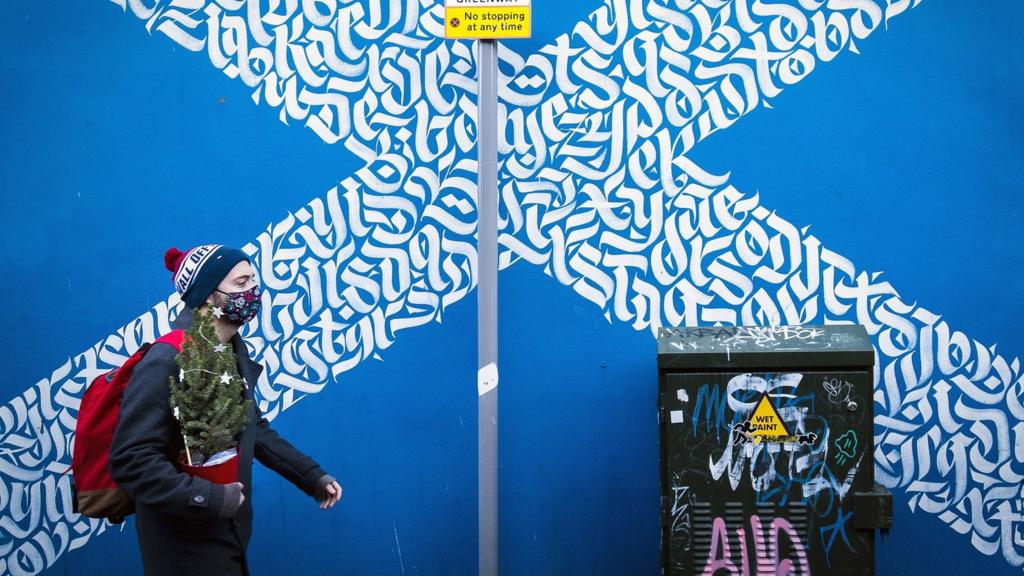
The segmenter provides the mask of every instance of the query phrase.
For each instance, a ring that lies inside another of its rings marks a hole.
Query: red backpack
[[[151,345],[146,342],[124,364],[94,379],[82,397],[77,420],[71,469],[73,475],[74,511],[93,518],[105,518],[114,523],[122,522],[124,517],[134,512],[134,503],[126,493],[118,487],[111,477],[109,469],[109,453],[118,421],[123,391],[130,379],[134,369]],[[184,334],[184,330],[174,330],[154,342],[173,345],[180,353]]]

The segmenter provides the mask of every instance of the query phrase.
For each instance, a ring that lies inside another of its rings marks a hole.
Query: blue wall
[[[671,271],[673,259],[655,248],[671,227],[646,221],[657,203],[678,217],[687,197],[731,198],[730,185],[753,202],[739,220],[758,223],[774,238],[784,229],[849,260],[857,272],[841,283],[875,294],[862,314],[856,289],[828,289],[826,269],[843,278],[840,261],[819,251],[820,268],[809,268],[809,253],[787,273],[822,280],[813,296],[795,299],[807,322],[850,321],[873,324],[878,347],[895,340],[898,352],[880,350],[875,412],[890,418],[877,428],[876,472],[896,494],[896,527],[878,549],[879,574],[1020,573],[1024,535],[1024,435],[1017,296],[1021,291],[1024,198],[1017,174],[1022,153],[1021,6],[1009,0],[970,4],[928,0],[880,24],[851,51],[850,27],[873,18],[840,3],[803,2],[805,19],[835,17],[838,56],[827,62],[813,52],[814,71],[769,97],[760,83],[755,101],[735,76],[722,81],[719,65],[755,66],[740,55],[775,24],[786,43],[797,30],[758,14],[759,29],[739,34],[741,49],[723,49],[704,26],[739,25],[738,9],[764,3],[707,1],[644,19],[613,1],[606,17],[595,3],[537,3],[533,40],[508,42],[501,70],[516,79],[502,97],[511,114],[502,169],[505,266],[501,280],[501,567],[505,574],[658,574],[659,528],[653,325],[711,324],[724,309],[741,318],[757,287],[781,310],[780,280],[769,279],[770,257],[746,266],[706,251],[698,270]],[[471,574],[476,568],[475,294],[466,249],[472,250],[475,166],[459,162],[472,157],[471,46],[436,40],[437,15],[372,1],[339,7],[353,38],[347,75],[323,68],[350,105],[339,141],[305,126],[324,102],[276,105],[231,73],[230,65],[186,48],[185,34],[207,39],[211,10],[197,12],[194,30],[170,1],[149,16],[136,7],[95,0],[59,6],[19,2],[0,7],[1,94],[0,242],[11,251],[0,263],[0,317],[13,335],[4,339],[3,411],[0,415],[0,573],[121,574],[140,570],[131,523],[121,533],[64,513],[59,479],[75,400],[89,374],[117,358],[84,354],[102,341],[115,353],[130,353],[133,343],[110,337],[129,322],[144,336],[158,329],[172,285],[161,263],[164,249],[214,241],[256,248],[272,312],[250,336],[270,375],[261,389],[275,426],[341,480],[346,494],[338,508],[323,513],[294,488],[259,467],[255,479],[256,525],[250,560],[257,574],[324,571],[358,574]],[[285,367],[279,359],[304,346],[323,361],[324,337],[316,320],[290,325],[296,306],[330,289],[302,284],[294,270],[330,270],[331,262],[381,290],[341,293],[342,306],[321,305],[349,341],[331,371]],[[650,78],[679,89],[669,71],[700,87],[705,112],[725,100],[713,132],[697,130],[692,140],[666,117],[670,99]],[[355,251],[370,267],[337,256],[349,246],[302,215],[331,202],[333,189]],[[696,309],[720,311],[681,320],[649,307],[651,293],[683,309],[682,278],[708,296]],[[412,220],[392,198],[410,198],[417,235],[398,250],[427,257],[405,261],[412,285],[401,287],[402,259],[379,251]],[[969,342],[947,372],[924,342],[947,326]],[[560,35],[573,31],[566,84],[539,63],[558,68]],[[753,282],[751,291],[731,303],[721,286],[741,292],[715,260]],[[416,128],[430,123],[429,147],[454,154],[430,159],[414,146]],[[645,41],[657,47],[653,75],[628,71],[635,56],[643,64]],[[630,113],[651,122],[649,101],[662,108],[657,129],[629,128]],[[684,243],[691,260],[707,242],[726,233],[701,231]],[[239,26],[251,50],[262,43],[243,17],[219,22]],[[683,178],[704,186],[669,193],[658,177]],[[919,383],[899,369],[904,359],[933,371]],[[337,28],[306,22],[293,46],[320,29],[338,39]],[[670,156],[692,161],[667,168],[658,133],[672,141]],[[296,94],[324,92],[292,71]],[[727,229],[716,211],[695,201],[694,212]],[[624,107],[598,103],[627,77],[634,86],[609,97]],[[671,54],[689,38],[690,71]],[[956,409],[947,422],[934,409],[946,395]],[[376,299],[375,312],[343,309],[359,299]],[[852,308],[837,314],[825,306],[833,292]],[[628,249],[603,234],[652,243]],[[654,260],[669,267],[673,282],[660,281]],[[428,193],[423,174],[437,174],[442,183]],[[562,136],[543,122],[551,109]],[[302,381],[317,393],[287,392]],[[959,450],[970,458],[942,468]],[[928,495],[948,502],[928,511]],[[434,56],[445,73],[426,72]],[[610,172],[600,178],[579,167]]]

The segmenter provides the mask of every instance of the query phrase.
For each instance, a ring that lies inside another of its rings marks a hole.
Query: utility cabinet
[[[667,575],[716,574],[756,575],[809,574],[874,575],[875,530],[891,527],[891,495],[873,482],[873,393],[874,351],[864,327],[857,325],[726,327],[660,329],[658,343],[663,572]]]

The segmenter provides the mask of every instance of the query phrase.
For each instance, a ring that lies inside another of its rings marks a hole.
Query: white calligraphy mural
[[[1024,462],[1024,391],[1020,363],[948,326],[938,315],[902,298],[878,273],[868,273],[730,183],[728,176],[706,172],[685,155],[703,139],[771,101],[821,65],[850,50],[921,0],[677,0],[670,3],[610,0],[566,33],[528,57],[501,48],[500,266],[526,261],[603,309],[607,318],[647,331],[662,326],[852,322],[866,325],[877,349],[875,467],[879,481],[902,490],[910,509],[936,515],[985,554],[1000,554],[1013,566],[1024,565],[1021,467]],[[252,88],[253,103],[360,158],[366,165],[266,230],[245,248],[256,264],[266,290],[262,315],[245,333],[255,357],[267,367],[259,385],[260,406],[271,419],[391,345],[400,331],[436,321],[475,287],[475,61],[471,43],[441,41],[443,8],[434,2],[298,0],[114,0],[126,13],[190,51],[205,53],[212,65]],[[166,330],[179,304],[174,296],[53,371],[0,409],[0,526],[8,535],[0,544],[0,573],[35,574],[110,526],[71,513],[68,466],[78,401],[87,382]]]

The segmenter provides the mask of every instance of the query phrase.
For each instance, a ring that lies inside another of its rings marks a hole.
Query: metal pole
[[[497,41],[480,39],[478,65],[478,284],[478,456],[479,576],[498,576],[498,427],[497,312],[497,221],[498,217],[497,164]]]

